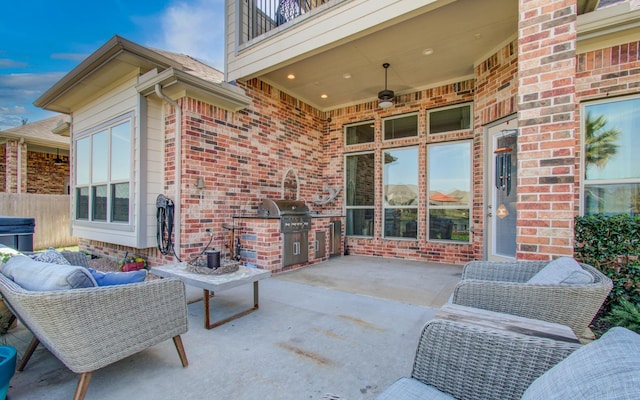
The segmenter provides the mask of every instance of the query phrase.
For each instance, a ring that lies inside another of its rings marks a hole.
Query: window
[[[383,125],[384,129],[384,140],[390,140],[411,137],[418,137],[418,114],[413,114],[411,115],[406,115],[393,117],[384,119]]]
[[[599,214],[624,214],[635,215],[640,212],[640,159],[637,154],[640,147],[640,133],[637,128],[640,124],[640,97],[636,96],[629,98],[601,101],[582,105],[582,133],[584,168],[583,198],[585,215]]]
[[[418,190],[418,148],[404,148],[400,149],[384,150],[383,155],[383,180],[384,184],[383,203],[384,237],[417,238]]]
[[[131,116],[127,115],[104,125],[97,129],[81,136],[76,142],[76,188],[75,192],[76,220],[111,223],[128,223],[130,219],[131,144]]]
[[[471,129],[472,104],[466,104],[446,107],[428,111],[427,115],[428,121],[428,132],[431,134],[445,133]]]
[[[445,240],[469,242],[470,236],[471,184],[471,141],[460,142],[432,145],[428,147],[428,166],[427,170],[428,198],[428,240]]]
[[[366,154],[348,155],[345,160],[346,172],[346,235],[369,236],[373,236],[374,220],[374,203],[375,189],[374,185],[375,169],[375,160],[374,153],[364,153]]]
[[[346,145],[352,145],[366,143],[370,143],[374,142],[374,122],[372,121],[370,122],[362,123],[351,125],[345,127],[345,141]]]

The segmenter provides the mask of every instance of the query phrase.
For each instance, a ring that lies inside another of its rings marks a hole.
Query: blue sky
[[[20,125],[24,119],[33,122],[47,118],[56,114],[32,106],[33,101],[93,52],[116,34],[141,45],[187,54],[201,60],[222,71],[224,67],[224,0],[118,0],[96,1],[62,0],[9,0],[2,4],[2,21],[0,25],[0,131]]]

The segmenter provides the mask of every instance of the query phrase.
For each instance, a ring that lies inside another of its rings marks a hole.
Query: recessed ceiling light
[[[295,75],[291,73],[292,74],[288,74],[287,77],[287,78],[291,80],[295,79]]]
[[[345,73],[344,75],[343,73],[343,78],[345,79],[349,79],[351,78],[351,74],[347,73]]]
[[[478,39],[482,38],[482,34],[478,33],[476,33],[475,35],[474,33],[474,38],[477,39]]]
[[[328,98],[328,95],[326,94],[322,94],[320,97],[324,99]]]
[[[426,56],[432,55],[434,52],[435,51],[431,48],[428,48],[423,50],[422,54]]]

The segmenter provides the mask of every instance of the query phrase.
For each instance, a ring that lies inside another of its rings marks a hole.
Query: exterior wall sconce
[[[194,185],[197,189],[201,190],[205,188],[205,182],[203,178],[201,177],[197,177]]]

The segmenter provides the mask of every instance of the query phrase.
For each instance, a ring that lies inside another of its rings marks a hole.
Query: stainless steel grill
[[[276,218],[280,218],[281,222],[281,233],[286,233],[302,231],[309,231],[311,223],[311,217],[309,213],[309,209],[303,201],[287,200],[280,200],[264,199],[258,208],[258,215],[265,217]]]
[[[282,257],[283,267],[308,262],[308,251],[309,245],[308,232],[311,227],[311,218],[309,209],[303,201],[289,200],[282,200],[264,199],[258,208],[258,215],[263,217],[280,219],[280,230],[283,235],[283,252]]]

